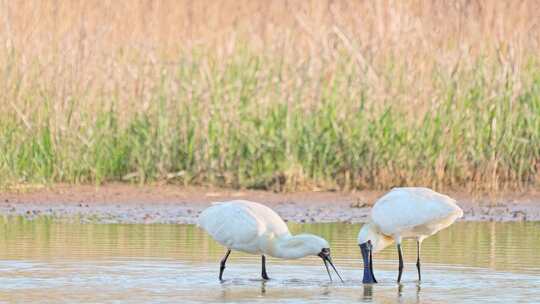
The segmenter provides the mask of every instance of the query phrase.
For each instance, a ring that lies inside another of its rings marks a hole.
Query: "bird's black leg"
[[[220,269],[219,280],[222,281],[222,277],[225,267],[226,262],[231,252],[231,251],[229,248],[227,252],[225,255],[222,259],[220,263]]]
[[[400,283],[403,269],[403,261],[401,245],[399,242],[397,245],[399,260],[399,272],[397,282]]]
[[[421,276],[420,259],[420,250],[421,244],[420,240],[417,240],[417,262],[416,264],[418,272],[418,280],[421,281]]]
[[[264,255],[262,255],[262,278],[265,280],[269,280],[269,278],[266,271],[266,259]]]

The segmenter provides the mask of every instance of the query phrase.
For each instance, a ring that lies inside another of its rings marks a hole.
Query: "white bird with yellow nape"
[[[198,225],[206,231],[216,241],[228,249],[220,264],[219,280],[222,281],[226,262],[232,250],[253,254],[262,255],[262,269],[261,274],[264,281],[269,279],[266,270],[266,255],[284,259],[295,259],[313,255],[322,258],[330,279],[332,279],[327,263],[331,265],[341,281],[343,281],[332,262],[329,244],[326,240],[316,235],[308,234],[291,235],[286,224],[276,212],[266,206],[258,203],[242,200],[237,200],[226,202],[219,202],[204,210],[199,216]]]
[[[451,225],[454,221],[462,216],[463,212],[454,199],[427,188],[417,187],[407,187],[403,188],[395,188],[376,201],[371,211],[370,221],[362,227],[358,235],[358,242],[362,254],[364,265],[363,283],[377,283],[373,271],[372,253],[378,252],[396,241],[399,260],[399,271],[397,282],[401,281],[403,266],[403,261],[401,245],[402,239],[409,238],[417,239],[417,260],[418,280],[421,281],[420,262],[420,249],[422,241],[426,238]]]

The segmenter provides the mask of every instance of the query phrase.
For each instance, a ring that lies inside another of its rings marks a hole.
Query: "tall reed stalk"
[[[121,180],[141,182],[164,180],[187,185],[197,184],[284,190],[323,188],[385,188],[400,185],[424,185],[439,189],[456,188],[496,191],[540,186],[540,115],[539,30],[535,22],[540,11],[535,1],[441,1],[437,2],[247,1],[210,2],[144,1],[86,1],[0,2],[0,185],[23,183],[97,183]]]

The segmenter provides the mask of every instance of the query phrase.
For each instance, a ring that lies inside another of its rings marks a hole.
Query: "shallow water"
[[[267,282],[260,281],[260,257],[235,253],[231,254],[224,276],[225,283],[218,282],[218,263],[225,250],[193,225],[101,225],[59,223],[46,218],[29,221],[18,218],[0,218],[0,301],[11,302],[180,302],[184,303],[201,302],[333,303],[358,301],[363,302],[443,303],[450,302],[532,302],[540,300],[540,223],[483,223],[461,222],[424,241],[422,249],[423,281],[418,283],[416,277],[415,258],[416,248],[414,242],[404,242],[405,270],[402,285],[395,284],[397,269],[397,255],[394,247],[388,248],[375,256],[375,274],[380,284],[362,286],[362,267],[359,250],[355,241],[360,225],[342,224],[288,224],[294,232],[305,231],[321,235],[330,241],[335,262],[346,283],[330,282],[320,259],[315,257],[291,261],[268,259],[267,267],[271,280]]]

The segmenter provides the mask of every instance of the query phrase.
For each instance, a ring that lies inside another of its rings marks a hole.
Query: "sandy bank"
[[[275,193],[263,191],[242,191],[222,189],[196,188],[184,188],[170,185],[148,186],[136,186],[121,184],[113,184],[104,186],[73,186],[59,185],[52,188],[38,188],[0,192],[0,216],[23,216],[30,219],[40,216],[46,216],[63,220],[79,220],[83,222],[112,223],[195,223],[198,214],[212,202],[236,199],[246,199],[264,203],[276,210],[285,220],[297,222],[366,222],[371,205],[384,192],[372,191],[364,191],[348,193],[334,192],[315,192]],[[532,191],[525,193],[518,193],[493,196],[471,196],[457,192],[448,194],[457,199],[464,212],[463,221],[540,221],[540,192]]]

